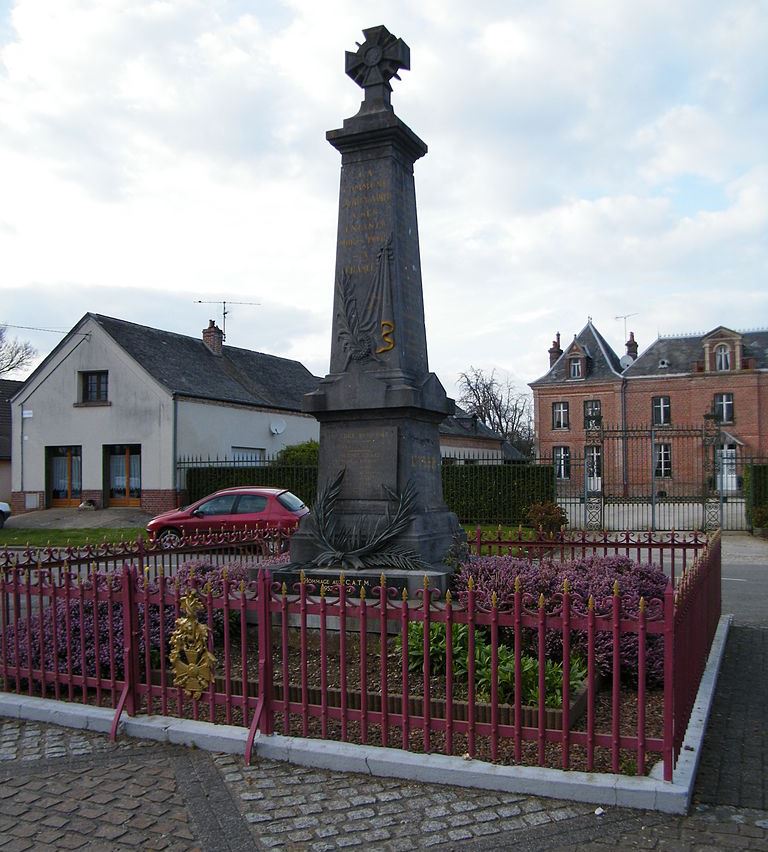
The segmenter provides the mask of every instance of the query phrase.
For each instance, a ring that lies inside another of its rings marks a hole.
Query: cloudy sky
[[[232,306],[227,321],[228,343],[300,359],[318,375],[328,370],[340,161],[323,136],[357,111],[362,92],[344,73],[344,50],[354,50],[363,27],[384,24],[410,45],[412,70],[394,82],[394,109],[430,147],[415,167],[430,364],[451,393],[458,373],[472,366],[505,371],[522,385],[546,372],[548,347],[556,330],[568,340],[589,316],[621,355],[626,314],[642,349],[660,334],[705,331],[721,323],[739,329],[768,325],[768,4],[763,0],[578,0],[389,1],[342,0],[0,0],[0,320],[46,355],[62,336],[42,329],[68,329],[88,310],[195,336],[222,307],[197,301],[258,302]]]

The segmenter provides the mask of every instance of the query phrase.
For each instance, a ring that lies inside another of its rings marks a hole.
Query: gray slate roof
[[[623,374],[627,377],[657,375],[661,376],[678,373],[693,373],[695,363],[703,359],[703,339],[712,332],[706,334],[672,337],[661,337],[651,344]],[[768,368],[768,330],[741,332],[744,358],[754,358],[756,368]],[[660,360],[667,360],[669,367],[659,367]]]
[[[584,328],[577,334],[575,339],[588,356],[586,377],[579,382],[594,382],[612,380],[621,377],[622,369],[619,362],[619,358],[595,327],[590,319]],[[567,343],[563,348],[563,354],[544,376],[530,383],[530,386],[550,385],[559,384],[569,380],[569,374],[568,353],[571,343]]]
[[[470,438],[482,438],[500,442],[504,440],[502,436],[495,432],[475,416],[468,413],[457,405],[455,414],[445,418],[440,425],[440,435]]]
[[[0,459],[10,459],[11,455],[11,411],[10,400],[21,387],[24,382],[5,379],[0,379]]]
[[[152,328],[103,315],[90,313],[90,317],[154,378],[172,393],[195,398],[296,411],[301,411],[303,395],[316,389],[319,379],[310,373],[300,362],[254,351],[224,345],[221,356],[214,355],[200,339]]]

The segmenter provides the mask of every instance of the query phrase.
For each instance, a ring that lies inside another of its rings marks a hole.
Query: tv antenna
[[[229,305],[249,305],[256,306],[262,303],[245,302],[241,301],[213,300],[195,300],[195,303],[202,304],[216,304],[222,306],[222,331],[223,339],[226,340],[226,317],[230,312],[227,307]]]
[[[624,338],[626,341],[627,335],[627,319],[634,316],[639,315],[639,311],[634,313],[632,313],[625,315],[619,315],[614,317],[615,320],[624,320]]]

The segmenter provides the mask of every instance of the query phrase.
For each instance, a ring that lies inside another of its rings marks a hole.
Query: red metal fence
[[[168,715],[248,726],[248,758],[256,730],[462,755],[506,763],[646,774],[656,755],[664,760],[664,778],[670,780],[720,613],[720,542],[717,534],[681,576],[676,591],[669,581],[662,600],[623,601],[617,589],[605,600],[582,599],[567,588],[549,601],[516,589],[511,607],[479,606],[471,584],[460,602],[426,588],[412,601],[381,582],[370,597],[345,581],[328,589],[301,582],[291,589],[273,583],[268,569],[259,570],[254,580],[234,579],[220,569],[201,576],[155,576],[127,565],[118,574],[92,570],[86,577],[64,570],[6,567],[0,570],[0,672],[5,690],[115,708],[115,728],[122,712]],[[209,631],[208,648],[218,659],[217,678],[197,701],[173,684],[168,639],[189,588],[198,590]],[[663,690],[648,690],[645,675],[659,651],[663,660]],[[626,684],[628,666],[637,672],[636,686]],[[546,663],[555,647],[561,669]],[[572,668],[585,666],[581,684],[572,675]],[[609,668],[607,679],[599,677],[600,661]],[[609,548],[626,543],[606,541]]]
[[[251,561],[284,552],[296,526],[279,525],[271,528],[233,531],[212,530],[183,537],[174,546],[164,546],[158,539],[139,537],[114,543],[107,542],[83,545],[14,547],[0,550],[0,570],[7,568],[44,568],[53,571],[65,570],[80,576],[88,575],[95,565],[100,572],[119,572],[125,564],[138,564],[148,569],[153,579],[160,573],[171,574],[181,565],[193,558],[203,558],[212,564],[225,565],[236,559]]]
[[[624,555],[636,561],[656,564],[664,570],[674,583],[678,575],[685,572],[706,548],[709,539],[706,533],[694,530],[681,532],[627,531],[623,532],[576,530],[565,529],[548,535],[539,531],[534,539],[527,537],[522,527],[505,533],[500,525],[495,536],[484,534],[481,527],[477,525],[474,537],[469,539],[470,552],[475,556],[488,555],[508,555],[537,560],[548,559],[560,562],[591,556]]]

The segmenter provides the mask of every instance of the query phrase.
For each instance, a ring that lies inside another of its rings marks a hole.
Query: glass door
[[[52,507],[75,506],[80,505],[82,484],[81,479],[81,446],[76,446],[46,447],[47,457],[49,503]]]
[[[139,506],[141,495],[141,445],[110,445],[104,447],[107,506]]]

